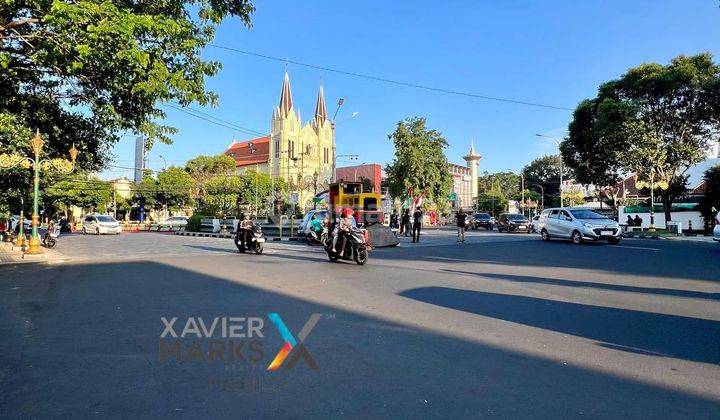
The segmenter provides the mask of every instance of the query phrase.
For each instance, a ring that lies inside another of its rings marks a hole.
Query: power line
[[[469,97],[500,102],[551,109],[569,111],[573,110],[570,108],[538,103],[491,96],[441,88],[396,80],[370,75],[353,72],[317,65],[286,59],[220,45],[210,43],[209,46],[246,55],[269,60],[292,64],[304,67],[370,80],[402,86],[449,94]]]
[[[220,119],[211,115],[198,110],[193,109],[193,108],[177,106],[170,103],[165,103],[164,105],[211,123],[231,130],[235,132],[241,132],[244,134],[265,136],[266,134],[251,129],[245,128],[234,123]]]

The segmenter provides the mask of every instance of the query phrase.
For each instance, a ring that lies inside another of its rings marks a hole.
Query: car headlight
[[[588,228],[593,229],[594,227],[594,225],[589,223],[583,223],[583,226]]]

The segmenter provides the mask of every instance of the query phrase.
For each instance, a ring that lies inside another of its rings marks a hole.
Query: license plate
[[[602,232],[601,230],[601,235],[609,235],[609,236],[613,235],[613,231],[609,230],[603,230]]]

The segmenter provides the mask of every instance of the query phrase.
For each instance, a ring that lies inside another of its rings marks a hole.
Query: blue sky
[[[629,68],[648,61],[667,63],[673,56],[711,51],[720,62],[720,2],[711,0],[657,1],[383,1],[358,2],[257,0],[252,29],[244,28],[238,20],[228,20],[219,27],[216,44],[316,65],[458,91],[572,108],[582,99],[594,96],[598,85],[621,74]],[[338,97],[346,98],[338,118],[336,142],[339,154],[359,154],[359,162],[391,162],[395,150],[387,137],[398,121],[411,116],[426,116],[429,127],[442,132],[451,144],[446,153],[451,162],[461,163],[472,138],[482,158],[481,171],[518,170],[534,158],[557,150],[554,144],[535,137],[535,133],[563,136],[572,111],[546,109],[425,91],[289,65],[295,109],[300,109],[304,121],[313,114],[318,85],[323,80],[329,113],[334,111]],[[220,94],[219,107],[203,110],[217,117],[260,132],[268,132],[272,108],[277,105],[285,64],[208,47],[203,57],[223,62],[221,73],[206,82],[209,89]],[[221,154],[234,137],[241,141],[251,136],[208,123],[169,108],[167,122],[180,130],[172,145],[157,145],[150,153],[150,168],[162,169],[162,154],[170,165],[183,165],[186,160],[200,154]],[[132,166],[134,140],[126,136],[114,149],[117,166]],[[101,175],[106,178],[131,175],[131,171],[111,169]],[[355,110],[360,112],[355,118],[348,118]],[[353,164],[339,160],[339,166]]]

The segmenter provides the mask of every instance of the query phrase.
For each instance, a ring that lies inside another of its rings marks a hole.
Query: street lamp
[[[563,165],[562,156],[560,150],[560,140],[553,137],[541,134],[536,134],[537,137],[548,138],[554,141],[558,146],[558,153],[560,162],[559,181],[559,186],[560,202],[562,208],[563,206],[563,191],[562,187],[563,179]]]
[[[540,187],[541,191],[541,206],[544,210],[544,187],[540,184],[529,184],[531,185]]]
[[[159,155],[159,157],[163,160],[164,164],[164,170],[168,169],[167,168],[167,163],[166,159],[163,155]]]
[[[6,153],[0,154],[0,169],[9,169],[17,166],[26,169],[32,168],[34,172],[34,193],[32,223],[32,236],[29,242],[29,247],[25,252],[29,254],[36,254],[41,253],[40,244],[40,239],[38,234],[39,218],[39,178],[41,170],[46,171],[52,169],[64,174],[68,174],[74,171],[78,152],[74,144],[69,151],[71,160],[57,158],[40,160],[40,156],[45,143],[41,138],[38,129],[30,144],[33,150],[33,159],[17,153]]]

